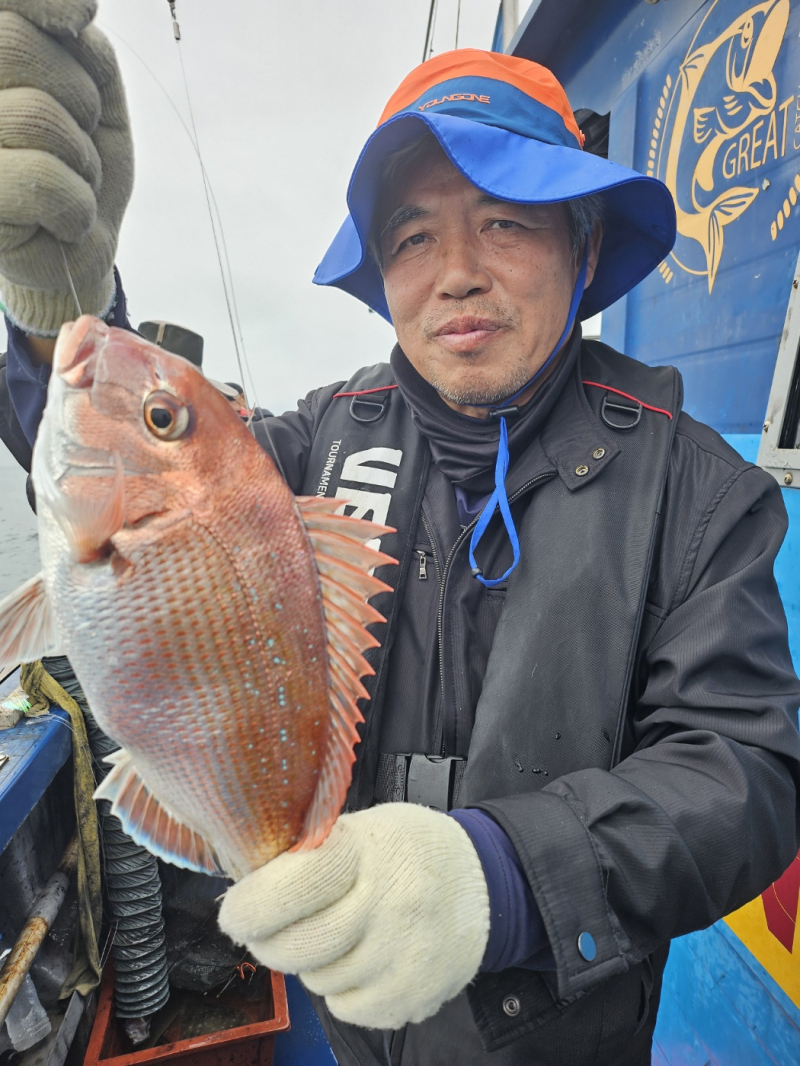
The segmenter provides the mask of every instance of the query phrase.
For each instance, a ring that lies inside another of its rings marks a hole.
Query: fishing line
[[[150,75],[161,90],[185,131],[198,159],[217,258],[220,272],[239,374],[244,386],[249,381],[252,403],[246,425],[251,434],[255,410],[259,405],[256,383],[247,355],[222,219],[207,169],[203,160],[181,47],[182,36],[176,15],[176,5],[174,0],[168,0],[172,19],[173,35],[177,45],[185,94],[192,128],[188,127],[168,90],[139,53],[116,31],[110,30],[130,51]],[[263,420],[264,428],[274,459],[285,481],[286,477],[278,451],[275,447],[267,420]]]
[[[458,0],[457,11],[456,25],[455,38],[455,49],[457,50],[459,46],[458,41],[459,43],[460,16],[461,18],[461,0]]]
[[[203,186],[221,278],[239,373],[244,379],[244,369],[242,357],[237,337],[228,284],[225,274],[220,244],[214,219],[205,166],[203,161],[185,68],[180,41],[180,37],[175,37],[178,44],[178,53],[194,143],[200,164]]]
[[[438,7],[438,0],[431,0],[428,19],[425,41],[423,53],[423,63],[429,58],[433,50],[433,39],[435,31],[436,18]]]
[[[61,253],[70,290],[78,313],[78,317],[82,316],[82,311],[75,287],[64,247],[63,242],[59,241],[59,246]]]
[[[182,76],[193,136],[193,140],[199,161],[204,190],[221,277],[232,335],[237,363],[242,380],[246,380],[244,367],[247,363],[247,373],[252,389],[252,405],[247,427],[253,434],[252,423],[255,409],[259,404],[255,382],[244,349],[237,339],[234,311],[235,300],[232,276],[226,279],[219,239],[213,213],[207,173],[200,147],[195,118],[182,52],[180,30],[174,15],[175,3],[169,3],[173,16],[173,28],[178,51]],[[273,457],[285,482],[286,476],[279,454],[275,446],[267,419],[261,419]]]
[[[249,377],[250,393],[253,398],[253,407],[258,406],[257,390],[247,355],[238,307],[224,228],[214,189],[200,150],[193,110],[181,49],[179,53],[184,87],[192,125],[190,129],[167,88],[143,57],[123,36],[109,26],[103,26],[104,30],[112,34],[138,61],[157,85],[183,128],[197,158],[201,171],[218,262],[233,336],[239,374],[245,386]],[[178,45],[182,40],[174,3],[169,0],[173,26],[173,35]],[[250,428],[253,415],[253,410],[246,425]],[[240,355],[240,349],[244,356],[244,361]],[[268,436],[270,430],[265,426]]]
[[[149,75],[161,91],[182,127],[203,171],[213,206],[227,272],[230,283],[232,302],[239,339],[250,376],[250,391],[256,403],[254,379],[249,366],[238,308],[224,229],[216,197],[210,177],[205,169],[202,158],[195,143],[190,129],[169,91],[138,51],[120,34],[108,26],[103,26],[104,31],[114,36],[136,59]]]

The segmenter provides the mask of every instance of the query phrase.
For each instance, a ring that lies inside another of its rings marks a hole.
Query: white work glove
[[[89,24],[96,10],[96,0],[0,0],[0,294],[12,321],[28,333],[54,337],[63,323],[78,316],[64,261],[66,256],[82,312],[105,316],[112,306],[114,294],[113,266],[120,226],[133,185],[133,150],[124,92],[113,49],[104,34]]]
[[[391,803],[339,818],[327,839],[315,850],[284,853],[229,889],[220,908],[219,925],[233,940],[246,945],[259,962],[278,971],[298,974],[309,990],[324,997],[331,1013],[341,1020],[367,1028],[395,1029],[424,1020],[457,994],[476,976],[488,941],[490,913],[488,891],[480,859],[467,833],[457,821],[442,813],[413,804]]]

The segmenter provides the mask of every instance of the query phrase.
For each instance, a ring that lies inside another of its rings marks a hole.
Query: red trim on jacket
[[[384,386],[351,392],[342,392],[334,394],[333,398],[351,397],[364,395],[372,393],[385,391],[398,388],[397,383]]]
[[[584,380],[582,383],[586,386],[592,386],[604,389],[633,401],[645,409],[660,413],[666,416],[672,421],[673,415],[670,411],[650,405],[639,399],[627,393],[607,385],[592,381]]]

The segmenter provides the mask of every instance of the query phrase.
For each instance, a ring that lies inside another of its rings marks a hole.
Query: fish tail
[[[724,227],[739,218],[748,208],[758,194],[758,188],[736,187],[722,193],[714,202],[693,215],[685,214],[681,219],[679,227],[684,236],[697,240],[703,248],[707,266],[709,294],[713,289],[721,260],[724,243]]]

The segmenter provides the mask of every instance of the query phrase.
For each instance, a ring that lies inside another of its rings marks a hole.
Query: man
[[[435,57],[402,83],[358,161],[347,196],[351,213],[317,272],[317,283],[338,285],[392,320],[399,340],[390,360],[311,393],[294,413],[262,420],[256,429],[295,491],[349,499],[349,512],[397,527],[381,545],[401,563],[383,576],[395,589],[374,601],[385,614],[348,807],[326,841],[313,852],[286,853],[228,890],[220,925],[268,965],[302,975],[341,1064],[529,1064],[645,1066],[670,938],[707,925],[756,895],[782,872],[796,853],[798,687],[771,567],[787,523],[775,481],[742,460],[717,434],[682,414],[678,372],[644,367],[597,343],[583,343],[576,321],[609,306],[665,258],[674,238],[674,209],[663,185],[586,153],[562,88],[547,70],[523,60],[467,50]],[[32,330],[6,298],[15,329]],[[16,358],[24,365],[27,341],[16,332]]]

